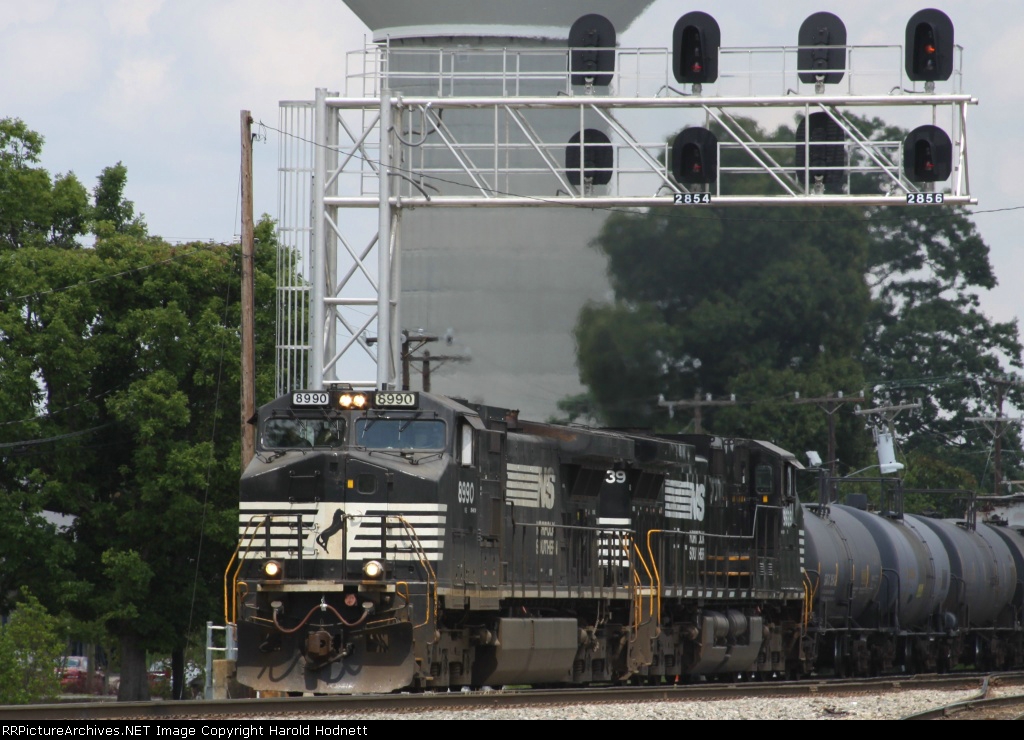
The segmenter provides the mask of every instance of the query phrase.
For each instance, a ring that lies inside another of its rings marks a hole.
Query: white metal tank
[[[431,364],[432,391],[520,409],[524,417],[542,419],[554,414],[559,399],[580,391],[572,332],[579,310],[589,300],[606,300],[610,293],[604,256],[590,246],[607,214],[601,211],[534,207],[525,208],[424,208],[403,212],[401,230],[401,327],[446,339],[424,347],[433,355],[465,359]],[[406,95],[557,95],[565,88],[567,39],[574,20],[593,12],[608,18],[620,35],[654,0],[517,0],[510,2],[479,0],[344,0],[385,48],[386,72],[381,76],[391,91]],[[405,141],[423,141],[414,164],[427,192],[461,196],[471,184],[433,126],[418,126],[413,119],[401,132]],[[490,142],[498,125],[505,140],[518,143],[528,136],[508,118],[496,122],[492,111],[445,111],[444,125],[462,142]],[[529,122],[538,140],[564,145],[582,127],[578,113],[553,110]],[[502,162],[481,143],[479,150],[469,149],[475,165],[494,167],[494,187],[504,192],[534,195],[536,183],[526,174],[502,176]],[[591,94],[612,94],[614,90],[598,89]],[[414,373],[411,387],[421,387]],[[587,119],[583,126],[600,126]]]

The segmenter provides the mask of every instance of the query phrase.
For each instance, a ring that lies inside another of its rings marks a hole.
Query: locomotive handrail
[[[635,566],[631,568],[633,574],[635,587],[634,598],[634,622],[637,628],[646,623],[643,619],[643,588],[638,571]],[[650,570],[634,540],[630,536],[630,543],[635,551],[639,561],[643,566],[649,579],[653,582]],[[652,593],[650,600],[650,606],[649,610],[653,616],[653,606],[654,598]],[[634,629],[634,640],[639,637],[639,631]],[[624,548],[628,551],[629,547],[627,544]],[[629,561],[633,562],[631,556]]]
[[[248,536],[247,550],[251,548],[252,543],[255,538],[255,534],[261,524],[275,517],[271,514],[253,514],[250,519],[225,569],[224,582],[224,590],[225,624],[232,624],[237,617],[238,583],[238,575],[242,567],[242,558],[238,557],[243,544]],[[236,559],[238,564],[233,575],[230,577],[232,597],[229,602],[228,594],[229,574]]]
[[[532,522],[512,522],[515,527],[521,531],[512,533],[511,544],[513,555],[517,552],[517,548],[526,546],[525,540],[521,539],[527,531],[536,531],[546,527],[556,532],[569,533],[571,537],[578,535],[595,537],[597,542],[604,536],[607,540],[607,559],[612,560],[625,560],[629,566],[612,566],[630,572],[623,574],[624,580],[617,585],[632,590],[638,587],[632,583],[630,574],[634,571],[634,563],[629,551],[629,545],[623,542],[628,538],[631,542],[636,533],[631,529],[611,526],[587,526]],[[592,591],[596,588],[606,588],[593,582],[581,580],[569,586],[578,589],[588,588]],[[515,565],[511,568],[510,585],[514,594],[516,592],[519,574]],[[589,554],[592,559],[601,548],[598,544],[594,544]],[[565,565],[556,558],[555,566]],[[539,589],[541,585],[538,580],[534,585]]]
[[[436,574],[426,555],[414,526],[404,517],[400,515],[386,515],[385,520],[393,519],[399,522],[409,537],[414,549],[427,576],[426,580],[427,592],[426,603],[427,607],[424,622],[413,626],[417,628],[427,625],[431,618],[431,606],[433,606],[433,614],[435,615],[439,612],[437,579]]]
[[[657,623],[655,636],[659,636],[661,632],[661,603],[662,593],[660,572],[657,566],[657,559],[654,554],[652,543],[652,535],[665,532],[667,530],[655,529],[650,529],[647,534],[647,545],[648,551],[654,571],[654,576],[653,580],[654,586],[654,598],[656,601],[656,613]]]
[[[813,612],[813,600],[816,596],[821,581],[819,572],[815,570],[807,570],[806,567],[803,571],[803,585],[804,593],[803,616],[802,620],[804,629],[808,628],[810,624],[811,616]],[[812,585],[810,575],[812,573],[818,577]]]

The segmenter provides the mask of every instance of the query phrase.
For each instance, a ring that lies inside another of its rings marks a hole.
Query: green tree
[[[871,299],[863,274],[856,267],[866,251],[865,239],[853,225],[843,225],[837,235],[820,210],[794,218],[795,212],[746,208],[691,211],[675,209],[609,217],[596,243],[609,258],[609,272],[617,300],[613,305],[587,306],[581,313],[576,330],[581,378],[593,395],[605,421],[611,424],[670,428],[670,420],[655,402],[659,395],[669,399],[689,399],[700,393],[720,397],[735,393],[748,402],[777,401],[799,390],[806,396],[840,389],[859,390],[865,383],[856,360]],[[761,406],[711,414],[716,432],[745,433],[802,449],[813,440],[792,433],[798,427],[820,431],[826,420],[823,413],[808,407],[793,408],[786,414],[804,421],[783,426]],[[845,419],[840,433],[848,447],[856,445],[853,424]]]
[[[1007,414],[997,406],[995,382],[1020,379],[1022,349],[1016,322],[993,322],[980,310],[979,291],[993,288],[997,283],[988,258],[988,248],[963,209],[932,209],[925,217],[913,209],[886,213],[870,212],[873,251],[868,274],[876,300],[865,343],[865,371],[875,380],[875,394],[881,404],[892,405],[921,401],[922,411],[897,417],[897,429],[905,440],[905,453],[915,453],[917,461],[940,460],[969,469],[981,484],[993,438],[970,418]],[[1020,437],[1011,430],[1003,445],[1016,453],[1007,461],[1019,468]],[[1019,406],[1024,398],[1018,385],[1009,383],[1005,399]]]
[[[37,133],[30,130],[21,119],[5,118],[0,120],[0,252],[23,247],[48,245],[69,248],[76,246],[76,239],[85,234],[89,211],[88,197],[85,189],[73,174],[60,175],[53,180],[46,170],[38,166],[44,139]]]
[[[68,606],[80,622],[103,624],[116,642],[122,675],[120,699],[146,697],[146,652],[180,653],[221,611],[223,569],[237,538],[237,482],[240,475],[239,402],[240,246],[196,243],[175,246],[149,235],[124,196],[125,174],[120,164],[100,175],[93,216],[95,246],[58,249],[52,240],[24,241],[0,258],[0,339],[0,438],[22,453],[0,479],[9,493],[32,504],[31,510],[50,509],[74,515],[72,578],[76,599]],[[269,398],[273,388],[274,296],[276,249],[272,222],[266,216],[258,225],[256,255],[258,397]]]
[[[47,612],[38,599],[27,590],[22,590],[21,601],[11,614],[7,624],[0,626],[0,704],[24,704],[54,699],[60,692],[60,661],[67,638],[66,630],[60,620]]]
[[[141,217],[136,217],[134,213],[134,203],[124,198],[124,191],[127,181],[127,168],[119,161],[116,165],[104,168],[93,191],[94,204],[93,211],[93,219],[97,229],[101,223],[105,223],[116,232],[123,233],[133,230],[140,234],[145,234],[145,224]]]

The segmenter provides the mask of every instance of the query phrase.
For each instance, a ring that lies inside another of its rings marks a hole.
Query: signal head
[[[846,42],[847,37],[845,25],[840,18],[830,12],[817,12],[806,18],[799,30],[798,39],[797,64],[799,80],[804,83],[838,84],[843,79],[846,65]]]
[[[676,181],[682,184],[699,184],[716,182],[717,176],[718,141],[714,134],[705,128],[694,127],[685,129],[676,136],[673,142],[671,154],[671,169]]]
[[[585,85],[589,78],[594,86],[606,86],[611,83],[615,66],[616,33],[613,24],[606,18],[598,14],[587,14],[574,21],[569,33],[568,44],[570,50],[569,65],[572,85]]]
[[[571,184],[578,187],[583,179],[590,179],[594,185],[607,185],[612,177],[614,166],[614,151],[608,136],[600,130],[588,128],[573,135],[566,148],[565,158],[566,176]]]
[[[673,31],[673,72],[677,82],[697,84],[716,82],[718,75],[718,54],[721,36],[720,28],[716,20],[707,13],[695,11],[686,14],[677,21]]]
[[[927,9],[916,12],[909,20],[906,29],[905,62],[908,78],[913,81],[935,82],[947,80],[951,76],[953,67],[954,31],[952,22],[946,14],[936,9]]]
[[[913,129],[903,143],[903,166],[905,177],[914,182],[941,182],[949,179],[952,172],[952,143],[945,131],[935,125],[926,125]]]

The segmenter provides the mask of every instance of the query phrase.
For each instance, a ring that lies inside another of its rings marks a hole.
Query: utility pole
[[[1021,382],[1007,378],[985,377],[984,381],[994,386],[996,390],[996,404],[997,414],[993,417],[971,417],[966,420],[981,423],[993,434],[993,460],[994,494],[999,496],[1002,483],[1001,440],[1010,425],[1021,421],[1020,417],[1009,418],[1003,415],[1003,408],[1006,389],[1012,386],[1020,386]]]
[[[418,332],[403,332],[401,354],[402,378],[402,390],[410,390],[410,369],[411,363],[414,358],[413,353],[430,343],[438,341],[439,337],[435,335],[429,335]],[[424,386],[423,391],[429,391],[429,387]]]
[[[426,392],[430,392],[431,388],[431,363],[442,364],[448,362],[468,362],[469,358],[464,356],[450,355],[442,355],[432,356],[428,350],[424,350],[421,356],[408,358],[410,363],[414,362],[418,362],[422,363],[421,371],[422,389]]]
[[[831,477],[836,477],[836,444],[834,415],[844,403],[844,395],[841,390],[834,394],[830,394],[824,397],[812,398],[801,398],[799,392],[794,393],[793,400],[785,402],[791,404],[818,404],[828,413],[828,463]],[[658,405],[668,409],[670,417],[674,417],[674,413],[676,408],[693,409],[695,433],[700,434],[704,433],[702,425],[702,408],[709,407],[732,405],[736,403],[735,395],[730,395],[729,399],[714,400],[709,393],[702,399],[698,391],[692,400],[665,400],[663,396],[659,396]],[[861,400],[865,397],[862,390],[856,400]]]
[[[254,245],[252,167],[252,119],[250,111],[242,110],[241,115],[241,274],[242,278],[241,293],[241,463],[243,471],[255,455],[255,427],[248,422],[255,415],[255,362],[254,339]]]
[[[431,389],[431,364],[449,362],[468,362],[470,358],[458,355],[437,355],[433,356],[426,350],[419,356],[413,354],[429,344],[439,341],[440,336],[424,334],[418,331],[413,332],[403,331],[401,339],[401,390],[409,390],[411,383],[411,370],[414,363],[422,363],[421,372],[422,390],[429,393]],[[371,337],[366,339],[368,346],[378,343],[378,338]]]
[[[731,395],[728,400],[723,399],[715,400],[709,393],[702,399],[699,390],[692,400],[682,400],[666,401],[663,396],[659,396],[658,405],[668,408],[670,418],[674,418],[675,408],[693,409],[694,415],[694,434],[703,434],[702,419],[702,407],[712,407],[732,405],[736,403],[735,395]]]
[[[794,405],[811,404],[816,404],[826,412],[828,419],[828,446],[827,457],[830,478],[835,478],[837,474],[837,449],[835,419],[835,415],[846,401],[843,391],[838,391],[834,394],[829,394],[823,397],[809,398],[801,398],[799,392],[795,392],[793,400],[786,402]],[[857,400],[863,400],[865,393],[861,390],[859,396],[853,398]]]

